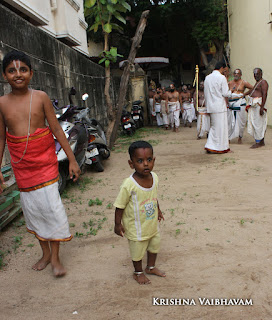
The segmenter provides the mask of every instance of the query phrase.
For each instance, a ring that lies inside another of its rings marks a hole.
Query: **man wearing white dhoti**
[[[249,94],[249,98],[248,119],[248,133],[253,136],[255,140],[255,144],[252,145],[251,148],[257,148],[261,147],[265,145],[264,140],[267,124],[267,109],[264,107],[267,99],[268,85],[267,81],[262,78],[262,69],[256,67],[253,72],[256,82],[253,88],[248,92],[245,95]]]
[[[207,142],[205,146],[205,150],[209,153],[226,153],[230,151],[229,146],[228,133],[227,110],[226,102],[225,98],[231,96],[231,92],[228,87],[226,77],[222,74],[228,70],[228,66],[223,62],[218,62],[215,67],[215,70],[211,74],[206,77],[204,84],[204,92],[205,102],[207,107],[207,111],[210,115],[211,125]]]
[[[205,133],[208,134],[210,127],[210,116],[207,112],[207,108],[205,104],[204,91],[204,81],[201,81],[199,85],[198,98],[198,109],[196,105],[197,101],[196,96],[196,90],[193,97],[194,105],[196,110],[197,116],[197,139],[201,139],[204,135]]]
[[[187,125],[187,121],[189,123],[189,127],[192,127],[192,123],[196,118],[194,105],[192,101],[191,94],[186,85],[183,85],[182,87],[182,91],[180,94],[180,101],[182,113],[182,119],[185,126]]]
[[[229,85],[229,89],[233,91],[231,98],[229,99],[228,112],[228,120],[229,140],[231,140],[238,137],[238,143],[241,144],[244,130],[247,121],[246,102],[243,94],[246,89],[251,89],[254,87],[247,82],[241,79],[242,73],[241,69],[235,69],[233,74],[234,76],[234,80],[230,81],[228,85]]]
[[[162,87],[161,102],[161,111],[163,124],[166,130],[170,129],[169,128],[169,112],[167,107],[166,106],[166,98],[167,94],[165,88],[166,87]]]
[[[178,132],[178,130],[180,123],[179,117],[180,115],[180,111],[179,94],[175,89],[175,88],[174,84],[170,84],[170,89],[167,93],[166,98],[166,107],[169,112],[169,120],[171,127],[172,129],[173,127],[173,131]]]
[[[156,92],[153,98],[153,111],[155,111],[156,118],[157,124],[157,126],[161,127],[163,124],[163,122],[161,114],[161,96],[162,92],[160,88],[157,88]]]

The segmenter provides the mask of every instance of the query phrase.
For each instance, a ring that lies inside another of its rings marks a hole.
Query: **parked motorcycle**
[[[134,101],[132,105],[131,115],[133,120],[134,120],[136,128],[140,128],[144,126],[144,118],[143,107],[141,105],[143,101],[139,100],[135,101]]]
[[[136,126],[134,121],[131,116],[131,114],[128,110],[127,112],[128,103],[127,105],[123,107],[121,118],[121,123],[123,131],[123,133],[128,135],[132,135],[134,134],[136,130]]]
[[[69,98],[70,104],[62,108],[58,107],[58,101],[54,99],[53,104],[54,108],[58,111],[62,111],[63,113],[57,116],[59,122],[66,136],[72,150],[75,156],[77,162],[82,171],[84,167],[86,159],[86,151],[88,144],[88,133],[87,128],[80,120],[77,116],[79,108],[73,105],[71,96],[75,94],[74,88],[72,88],[69,93]],[[69,178],[69,161],[63,149],[55,137],[56,152],[59,165],[59,192],[62,193],[66,186],[67,181]]]
[[[89,134],[88,145],[86,153],[86,164],[90,165],[94,165],[95,170],[99,172],[105,171],[102,163],[102,159],[108,159],[110,155],[110,152],[102,125],[95,119],[89,117],[89,109],[86,105],[85,108],[78,114],[78,118],[86,125]],[[85,103],[89,96],[85,93],[81,98]]]

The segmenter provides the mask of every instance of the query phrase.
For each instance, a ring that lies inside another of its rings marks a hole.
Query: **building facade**
[[[88,26],[84,17],[84,8],[83,4],[84,0],[4,0],[4,4],[8,6],[8,8],[14,11],[33,24],[44,31],[83,54],[89,56],[86,31]]]
[[[268,97],[266,104],[268,111],[268,124],[272,126],[272,65],[271,61],[272,53],[272,0],[228,0],[229,35],[230,51],[230,62],[232,71],[237,68],[241,69],[243,73],[243,78],[251,84],[255,84],[255,80],[253,76],[253,70],[256,66],[263,70],[263,78],[268,81],[269,86]]]

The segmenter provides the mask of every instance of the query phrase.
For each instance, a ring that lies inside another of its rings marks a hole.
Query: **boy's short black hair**
[[[11,62],[15,60],[16,61],[18,60],[24,62],[30,69],[31,70],[32,68],[31,63],[29,58],[24,52],[15,50],[11,50],[13,51],[8,52],[5,56],[3,60],[2,66],[3,72],[4,74],[7,67]]]
[[[229,67],[226,63],[225,61],[218,61],[215,66],[215,70],[218,70],[222,68],[223,67],[224,68]]]
[[[130,157],[130,159],[132,159],[134,155],[136,149],[143,148],[148,148],[152,150],[152,154],[153,152],[153,148],[151,144],[145,141],[139,140],[140,141],[136,141],[131,144],[128,150]]]

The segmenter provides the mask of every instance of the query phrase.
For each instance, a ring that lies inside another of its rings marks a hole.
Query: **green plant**
[[[20,241],[24,238],[21,236],[14,236],[13,238],[13,242],[14,242],[13,246],[12,246],[14,250],[15,253],[16,251],[19,247],[21,244],[22,246],[22,241]]]
[[[101,200],[98,198],[94,199],[96,200],[91,199],[89,200],[88,205],[91,206],[96,205],[94,204],[98,205],[102,205],[102,200]]]
[[[106,207],[108,209],[112,209],[113,205],[112,203],[108,203]]]
[[[20,227],[25,225],[25,220],[24,219],[20,219],[18,222],[14,222],[13,225],[15,227]]]

